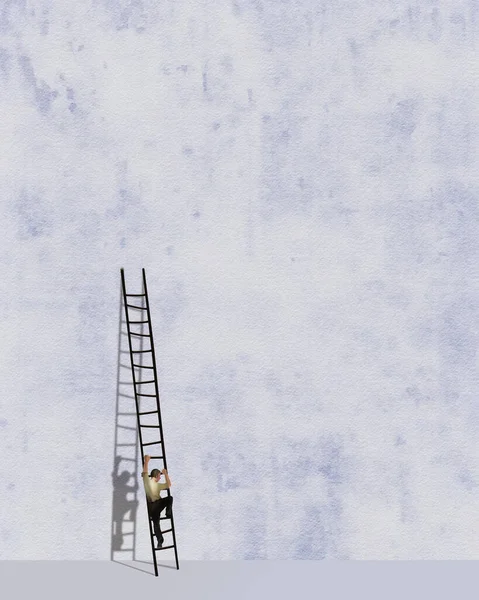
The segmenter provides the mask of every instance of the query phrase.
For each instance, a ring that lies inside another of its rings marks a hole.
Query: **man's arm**
[[[146,473],[147,475],[148,473],[148,468],[150,457],[149,455],[145,455],[144,460],[143,470],[142,475]]]
[[[164,469],[160,472],[165,476],[166,482],[166,488],[164,489],[169,489],[171,486],[172,485],[168,473],[166,469]]]
[[[142,475],[143,485],[147,498],[150,499],[149,496],[149,488],[150,482],[148,474],[148,465],[150,458],[149,454],[144,457],[144,462]]]

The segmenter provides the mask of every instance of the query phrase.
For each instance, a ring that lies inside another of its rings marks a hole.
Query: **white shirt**
[[[155,501],[159,500],[161,496],[160,493],[163,489],[164,490],[168,489],[168,484],[155,481],[155,478],[150,478],[147,472],[143,472],[142,477],[145,491],[147,496],[150,501]]]

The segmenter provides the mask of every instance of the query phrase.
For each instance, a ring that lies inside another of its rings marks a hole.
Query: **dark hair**
[[[160,470],[155,468],[156,469],[152,469],[149,476],[150,478],[155,477],[160,474]]]

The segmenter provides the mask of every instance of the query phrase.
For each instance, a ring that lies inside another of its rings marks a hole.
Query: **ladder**
[[[160,408],[159,390],[151,319],[147,288],[145,269],[142,269],[142,277],[143,289],[141,294],[127,294],[126,289],[124,269],[122,267],[121,274],[123,301],[125,314],[134,392],[141,454],[142,468],[144,463],[144,448],[148,446],[155,448],[160,447],[160,452],[150,456],[152,460],[162,460],[165,470],[167,465]],[[150,537],[155,573],[158,577],[158,568],[156,552],[173,548],[176,562],[176,570],[179,566],[173,513],[171,517],[171,528],[161,532],[172,533],[173,544],[155,548],[153,527],[148,513],[148,520],[150,528]],[[144,442],[144,437],[154,437],[151,441]],[[148,421],[147,425],[141,418],[147,416]],[[142,349],[145,341],[149,347]],[[160,521],[169,519],[164,515]],[[167,495],[171,495],[168,488]]]

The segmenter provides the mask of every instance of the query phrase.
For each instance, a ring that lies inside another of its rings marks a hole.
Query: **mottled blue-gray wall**
[[[0,7],[0,158],[1,238],[0,559],[100,559],[109,558],[118,340],[119,268],[125,266],[130,289],[139,288],[141,266],[147,270],[160,374],[164,424],[180,555],[184,559],[356,559],[479,559],[478,452],[479,160],[479,4],[474,0],[250,0],[86,0],[4,0]],[[149,555],[144,503],[139,504],[139,548]]]

